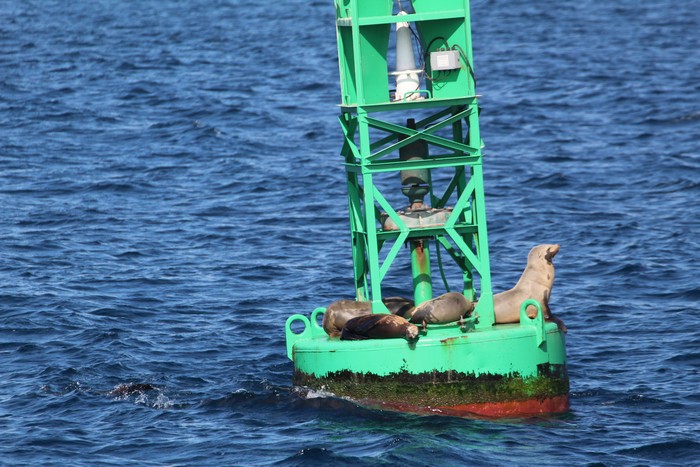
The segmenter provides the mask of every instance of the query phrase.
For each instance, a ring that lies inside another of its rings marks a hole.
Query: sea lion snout
[[[419,334],[419,330],[417,326],[413,325],[412,325],[406,328],[405,338],[410,341],[417,339]]]
[[[555,244],[551,245],[547,245],[547,249],[545,255],[545,259],[549,262],[551,262],[554,257],[558,253],[560,249],[560,245],[558,244]]]

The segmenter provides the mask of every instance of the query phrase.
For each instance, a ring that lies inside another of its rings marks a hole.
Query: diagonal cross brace
[[[460,216],[465,208],[467,203],[472,195],[475,194],[475,185],[474,180],[472,177],[467,184],[466,188],[460,196],[451,214],[445,224],[444,229],[464,255],[467,261],[472,264],[477,271],[482,275],[482,264],[481,262],[472,251],[470,247],[466,244],[460,234],[455,230],[454,226]]]
[[[415,130],[399,125],[394,124],[369,117],[366,118],[367,124],[371,127],[393,133],[407,136],[408,137],[383,149],[371,155],[366,159],[373,161],[399,149],[420,139],[437,146],[473,155],[479,154],[479,149],[471,146],[442,137],[434,135],[432,133],[448,125],[460,120],[469,114],[471,110],[467,109],[452,116],[430,127],[423,130]]]
[[[381,282],[384,278],[406,239],[407,239],[409,232],[408,228],[395,211],[389,204],[377,188],[374,186],[374,196],[379,205],[384,209],[395,223],[399,226],[401,233],[395,241],[380,268],[380,274],[379,281]]]
[[[417,122],[416,125],[419,128],[423,127],[453,113],[452,108],[447,108],[432,115],[424,119]],[[396,135],[391,134],[391,135],[385,137],[370,144],[370,150],[375,150],[378,148],[380,148],[389,143],[396,140]],[[462,111],[465,107],[461,106]]]
[[[345,120],[344,116],[340,116],[339,120],[345,137],[345,141],[340,153],[347,159],[347,156],[350,151],[356,159],[361,159],[359,148],[356,145],[353,140],[355,132],[358,126],[357,119],[353,118],[348,121]]]

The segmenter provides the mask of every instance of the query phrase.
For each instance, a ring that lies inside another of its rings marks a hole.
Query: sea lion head
[[[548,264],[552,264],[553,257],[559,252],[560,248],[560,244],[544,244],[533,247],[528,256],[528,263],[534,264],[535,263],[542,260]]]
[[[539,283],[549,289],[551,289],[555,276],[555,268],[553,262],[553,257],[560,251],[560,245],[556,244],[544,244],[533,247],[528,256],[527,265],[525,270],[521,279],[524,278],[529,282]],[[538,300],[542,299],[537,297]]]
[[[412,341],[417,338],[419,334],[419,330],[417,326],[412,324],[411,324],[406,327],[405,336],[405,337],[408,341]]]

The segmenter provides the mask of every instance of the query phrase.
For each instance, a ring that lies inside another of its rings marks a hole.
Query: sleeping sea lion
[[[352,300],[345,299],[338,300],[330,304],[323,315],[322,325],[327,334],[332,337],[340,336],[343,327],[347,321],[353,318],[364,315],[371,314],[371,303]]]
[[[372,313],[370,302],[344,299],[333,302],[329,305],[323,315],[322,327],[330,337],[336,337],[340,335],[343,327],[347,321],[355,317],[370,314]],[[397,314],[401,316],[413,309],[413,301],[402,297],[389,297],[382,300],[385,305],[392,314]]]
[[[534,299],[540,302],[546,320],[554,321],[566,333],[566,328],[563,322],[552,315],[548,304],[555,276],[555,269],[552,261],[554,257],[560,250],[560,244],[547,244],[534,247],[529,253],[525,270],[515,286],[510,290],[494,295],[495,324],[516,323],[520,321],[520,307],[525,300]],[[534,306],[529,306],[526,311],[529,318],[535,318],[537,310]]]
[[[460,320],[474,309],[474,304],[468,300],[463,294],[456,292],[449,292],[431,300],[425,302],[416,307],[410,317],[411,323],[426,324],[448,323]]]
[[[404,318],[396,315],[388,314],[371,314],[353,318],[346,322],[341,334],[341,340],[358,340],[373,339],[396,338],[405,338],[410,341],[414,340],[418,336],[419,332],[418,327],[410,323]]]
[[[395,296],[397,297],[389,297],[382,300],[383,302],[390,312],[392,314],[406,318],[411,315],[414,309],[414,301],[403,297]]]

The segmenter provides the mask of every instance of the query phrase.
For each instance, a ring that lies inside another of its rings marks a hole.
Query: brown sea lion
[[[336,337],[340,335],[343,327],[348,320],[358,316],[367,315],[372,313],[371,302],[342,299],[334,302],[329,305],[323,315],[322,327],[330,337]],[[382,300],[385,305],[392,314],[397,314],[401,316],[413,309],[413,301],[402,297],[389,297]]]
[[[520,319],[520,307],[525,300],[532,299],[539,301],[542,306],[545,319],[553,321],[566,333],[566,328],[563,322],[552,315],[548,304],[555,276],[555,269],[552,261],[554,257],[560,250],[560,245],[556,244],[537,245],[529,252],[526,267],[515,287],[507,291],[494,295],[494,307],[496,324],[517,323]],[[529,318],[535,318],[537,311],[534,306],[529,306],[526,311]]]
[[[411,315],[414,309],[414,301],[403,297],[396,296],[383,299],[381,299],[390,312],[392,314],[400,316],[406,318]]]
[[[371,314],[371,303],[352,300],[345,299],[338,300],[330,304],[323,315],[322,325],[327,334],[332,337],[336,337],[340,336],[342,328],[348,320],[359,316]]]
[[[460,320],[474,309],[474,304],[468,300],[463,294],[456,292],[449,292],[431,300],[425,302],[416,307],[410,317],[410,322],[421,324],[433,324],[454,322]]]
[[[405,338],[410,341],[416,339],[419,333],[418,327],[410,323],[404,318],[396,315],[388,314],[372,314],[354,318],[346,322],[341,334],[341,340],[358,340],[373,339],[396,338]]]

